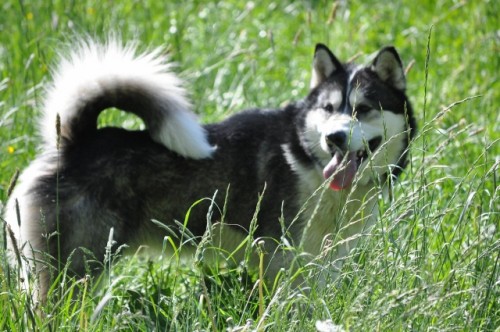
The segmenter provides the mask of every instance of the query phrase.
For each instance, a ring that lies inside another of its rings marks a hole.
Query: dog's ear
[[[373,61],[372,68],[382,81],[387,83],[395,88],[399,90],[405,90],[406,86],[406,81],[403,67],[402,62],[395,48],[391,46],[389,47],[385,47],[381,49]]]
[[[323,82],[335,71],[343,67],[341,64],[329,49],[328,47],[323,44],[317,44],[315,50],[313,62],[313,67],[310,88],[313,89],[319,85]]]

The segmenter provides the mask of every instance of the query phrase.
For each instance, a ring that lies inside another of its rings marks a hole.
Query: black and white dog
[[[410,104],[405,93],[405,73],[398,53],[391,47],[382,48],[369,65],[342,64],[325,45],[319,44],[315,48],[310,93],[303,100],[279,109],[253,109],[236,114],[219,123],[200,125],[191,111],[180,81],[172,72],[158,50],[138,55],[133,46],[123,47],[116,41],[100,44],[88,41],[80,43],[73,54],[62,60],[47,94],[41,125],[41,134],[44,140],[40,154],[23,173],[7,204],[5,219],[8,223],[10,252],[23,262],[24,270],[37,275],[36,297],[44,302],[58,261],[77,276],[90,273],[87,253],[92,252],[99,260],[104,257],[111,230],[115,246],[161,245],[166,233],[153,219],[179,232],[189,208],[186,226],[190,235],[198,239],[209,233],[213,242],[229,253],[235,252],[254,224],[253,237],[265,239],[267,276],[272,278],[281,268],[290,266],[294,258],[280,248],[284,238],[315,258],[331,246],[330,263],[345,256],[376,218],[376,199],[405,168],[408,146],[416,128]],[[133,113],[145,121],[146,131],[133,131],[109,127],[97,129],[97,118],[102,111],[111,107]],[[233,254],[232,258],[238,260],[243,255]]]

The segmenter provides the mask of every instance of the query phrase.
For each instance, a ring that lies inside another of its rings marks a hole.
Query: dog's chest
[[[303,225],[301,244],[304,251],[314,255],[318,255],[324,245],[326,240],[332,239],[339,229],[340,222],[344,213],[343,206],[345,202],[345,198],[338,193],[334,192],[326,188],[310,195],[305,200],[305,204],[303,214],[301,218]]]
[[[329,188],[324,187],[307,194],[302,192],[303,200],[305,203],[301,218],[303,226],[302,230],[301,243],[302,249],[306,252],[315,255],[320,254],[324,248],[333,246],[349,237],[362,232],[367,227],[372,224],[376,216],[375,209],[376,196],[366,195],[370,192],[370,188],[358,187],[354,192],[344,191],[334,191]]]

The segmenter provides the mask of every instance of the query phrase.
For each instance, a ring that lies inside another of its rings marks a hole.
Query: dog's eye
[[[332,104],[330,103],[328,103],[324,105],[323,108],[326,111],[330,113],[332,113],[334,110],[334,108]]]
[[[361,104],[357,105],[356,105],[353,110],[357,113],[367,113],[372,110],[370,106]]]

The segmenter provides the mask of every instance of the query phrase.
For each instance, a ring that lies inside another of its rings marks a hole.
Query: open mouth
[[[331,179],[330,188],[337,191],[345,189],[351,186],[353,182],[360,165],[379,147],[382,141],[381,135],[369,140],[365,148],[355,151],[343,152],[337,149],[332,152],[332,158],[323,170],[323,175],[325,179]]]
[[[369,153],[372,155],[375,151],[380,145],[382,141],[382,136],[378,136],[368,141],[367,145],[367,149],[361,149],[356,152],[357,162],[359,166],[364,160],[365,160],[369,157]]]

